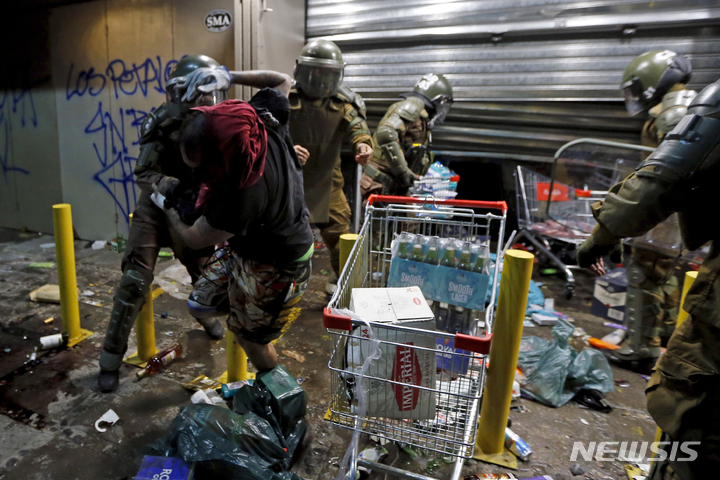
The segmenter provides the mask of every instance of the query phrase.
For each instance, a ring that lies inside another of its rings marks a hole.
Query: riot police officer
[[[717,184],[720,178],[720,83],[716,82],[701,91],[687,109],[687,113],[656,150],[629,176],[611,189],[605,200],[591,206],[598,223],[591,236],[578,250],[578,264],[602,272],[602,259],[622,238],[643,235],[673,213],[678,213],[684,246],[693,250],[711,241],[710,252],[700,268],[697,278],[687,295],[683,308],[690,314],[689,318],[676,328],[668,343],[666,352],[659,359],[647,388],[648,410],[669,441],[698,442],[681,448],[694,451],[698,457],[693,461],[682,461],[694,455],[687,453],[655,463],[650,478],[691,480],[708,478],[720,470],[720,379],[720,249],[720,226],[711,215],[717,200]]]
[[[398,195],[406,195],[413,182],[426,173],[433,161],[433,155],[429,148],[432,139],[431,131],[434,126],[443,122],[453,102],[453,94],[451,85],[443,75],[430,73],[422,77],[416,84],[412,91],[401,95],[405,99],[391,105],[385,115],[380,121],[373,139],[374,153],[371,163],[365,166],[362,184],[365,197],[371,193],[380,193]]]
[[[628,283],[628,288],[625,311],[628,334],[620,349],[606,352],[609,357],[622,362],[639,362],[641,368],[652,366],[660,355],[661,337],[667,339],[673,331],[679,302],[678,279],[673,275],[674,259],[680,249],[680,235],[676,216],[673,215],[649,232],[631,241],[632,247],[630,259],[626,262]],[[656,148],[667,133],[673,129],[686,113],[687,107],[696,95],[696,91],[685,89],[685,83],[691,78],[691,62],[685,57],[668,50],[647,52],[633,59],[625,69],[621,83],[627,110],[632,117],[646,112],[649,116],[643,127],[641,138],[643,145]]]
[[[351,211],[343,190],[344,181],[341,170],[340,153],[343,140],[347,140],[352,146],[356,161],[364,166],[373,155],[372,138],[366,123],[366,111],[364,102],[361,96],[342,83],[345,64],[340,50],[333,42],[326,40],[313,40],[305,45],[296,61],[294,73],[295,84],[290,93],[290,131],[299,157],[304,164],[303,175],[304,179],[305,199],[311,215],[311,222],[316,224],[329,251],[334,276],[326,284],[327,293],[333,293],[339,272],[339,239],[342,234],[348,233]]]
[[[227,99],[225,84],[217,81],[211,84],[206,80],[200,88],[196,84],[196,78],[225,78],[222,74],[210,75],[209,72],[225,71],[215,60],[203,55],[191,55],[183,58],[175,65],[166,84],[166,102],[147,116],[141,127],[140,152],[135,169],[136,181],[141,191],[134,213],[126,249],[122,262],[123,275],[115,295],[113,307],[100,358],[99,389],[104,392],[115,391],[119,382],[119,371],[127,346],[128,338],[136,317],[145,302],[145,296],[150,290],[158,252],[163,247],[171,247],[175,255],[187,269],[194,284],[200,276],[205,260],[214,252],[212,247],[196,251],[189,248],[171,227],[163,211],[154,204],[150,197],[156,188],[179,211],[186,223],[193,223],[198,216],[194,209],[199,187],[193,178],[192,171],[182,160],[178,144],[177,133],[183,119],[193,106],[213,105]],[[286,81],[286,77],[275,72],[242,72],[250,86],[275,86]],[[189,306],[204,309],[222,308],[225,298],[204,298],[202,289],[196,288],[188,302]],[[211,338],[218,339],[224,337],[224,326],[215,318],[198,317],[197,320]]]

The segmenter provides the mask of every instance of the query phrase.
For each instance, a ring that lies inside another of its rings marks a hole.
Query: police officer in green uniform
[[[398,195],[406,195],[408,190],[419,177],[425,175],[433,161],[433,155],[429,148],[432,139],[431,132],[433,126],[443,122],[453,102],[453,94],[451,85],[443,75],[430,73],[422,77],[417,83],[412,91],[401,95],[405,99],[392,104],[380,122],[373,138],[374,152],[372,161],[364,167],[361,184],[364,196],[374,193]]]
[[[649,412],[665,435],[665,441],[698,442],[684,447],[698,454],[694,461],[681,461],[694,455],[682,453],[654,465],[650,478],[654,480],[665,479],[697,480],[715,477],[720,470],[720,340],[720,223],[712,216],[717,202],[717,186],[720,179],[720,82],[715,82],[701,91],[687,109],[687,113],[656,150],[630,175],[611,189],[605,200],[591,206],[598,223],[590,238],[583,243],[576,254],[580,267],[591,267],[597,274],[604,271],[602,259],[622,238],[643,235],[674,213],[678,213],[684,246],[693,250],[711,241],[711,247],[687,296],[683,307],[691,316],[672,333],[665,353],[659,358],[646,390]]]
[[[311,220],[320,230],[321,235],[329,251],[334,275],[328,282],[326,288],[329,293],[333,292],[339,272],[339,239],[342,234],[348,233],[351,211],[343,190],[344,182],[341,169],[340,153],[343,140],[350,141],[358,164],[366,165],[373,154],[372,139],[365,120],[366,116],[365,104],[361,96],[342,83],[345,64],[340,50],[333,42],[326,40],[313,40],[304,46],[296,62],[294,77],[295,82],[290,94],[290,131],[299,158],[304,165],[303,173],[306,204],[310,210]]]
[[[127,348],[128,338],[136,317],[145,302],[146,294],[150,291],[154,269],[160,247],[171,247],[175,255],[187,269],[194,283],[200,276],[205,261],[212,253],[214,249],[192,250],[185,244],[171,227],[163,211],[154,204],[150,197],[156,188],[181,212],[186,223],[192,223],[197,216],[195,206],[198,186],[193,179],[192,171],[182,160],[178,144],[177,133],[183,119],[193,106],[213,105],[226,99],[226,82],[222,81],[228,74],[213,58],[202,55],[191,55],[183,58],[174,66],[166,85],[166,102],[145,118],[141,127],[140,152],[135,168],[136,182],[142,190],[135,209],[122,265],[123,275],[115,295],[113,307],[100,358],[99,389],[104,392],[115,391],[119,382],[119,370]],[[244,76],[237,80],[251,86],[273,87],[287,78],[275,72],[242,72]],[[210,337],[218,339],[224,337],[224,327],[216,318],[196,318]],[[223,299],[208,299],[196,298],[204,308],[222,308]]]
[[[667,339],[674,329],[679,301],[678,278],[673,274],[674,260],[680,248],[680,234],[676,218],[674,214],[655,228],[632,241],[632,252],[627,267],[628,288],[625,313],[628,329],[626,338],[618,350],[608,351],[606,355],[621,362],[637,362],[641,368],[651,367],[660,355],[661,337]],[[691,65],[687,58],[668,50],[647,52],[633,59],[624,71],[621,83],[628,112],[632,116],[648,113],[649,117],[643,128],[641,139],[643,145],[656,148],[667,133],[673,129],[686,113],[688,106],[697,93],[684,87],[691,74]]]

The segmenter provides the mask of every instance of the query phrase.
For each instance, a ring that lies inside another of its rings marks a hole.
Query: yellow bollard
[[[495,322],[493,326],[493,337],[490,352],[490,363],[488,371],[476,441],[476,449],[480,454],[480,459],[488,461],[483,455],[490,456],[503,453],[506,427],[510,409],[512,389],[516,369],[534,258],[533,254],[519,250],[509,250],[505,255]]]
[[[243,380],[247,380],[251,377],[248,372],[248,361],[246,353],[238,343],[233,332],[228,329],[226,334],[227,342],[227,364],[226,381],[221,383],[228,383]]]
[[[160,288],[150,292],[146,296],[146,302],[136,318],[134,327],[136,336],[137,351],[125,358],[123,362],[143,368],[147,365],[147,361],[155,354],[159,352],[155,345],[154,317],[153,300],[163,292]]]
[[[90,331],[82,329],[80,323],[78,292],[75,265],[74,240],[71,207],[69,204],[55,204],[53,208],[53,215],[56,256],[61,303],[62,331],[69,336],[68,345],[73,346],[91,335]]]
[[[340,272],[342,272],[347,261],[351,251],[355,243],[358,238],[358,234],[352,234],[348,233],[340,236],[339,246],[340,256]]]
[[[682,290],[680,305],[678,316],[676,322],[676,327],[683,323],[687,319],[689,315],[683,308],[686,296],[689,290],[697,277],[698,273],[697,271],[689,271],[686,272]]]

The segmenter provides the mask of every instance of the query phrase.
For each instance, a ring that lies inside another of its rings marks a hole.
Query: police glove
[[[591,235],[578,249],[576,254],[578,266],[582,268],[587,268],[596,263],[598,259],[603,257],[616,249],[619,242],[617,238],[613,237],[599,222],[594,228]]]
[[[214,91],[225,91],[229,89],[232,84],[232,79],[229,73],[225,67],[202,67],[196,69],[186,76],[185,79],[177,84],[177,88],[184,88],[187,90],[180,101],[189,103],[194,101],[203,94]]]
[[[407,189],[413,186],[415,181],[416,181],[420,178],[410,171],[408,170],[402,173],[398,179],[398,183],[400,187]]]

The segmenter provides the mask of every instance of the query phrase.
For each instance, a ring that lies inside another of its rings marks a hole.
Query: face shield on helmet
[[[198,106],[212,106],[228,99],[228,92],[218,90],[204,93],[192,102],[184,102],[181,100],[186,91],[186,87],[184,85],[185,77],[175,77],[168,80],[166,87],[166,104],[169,114],[176,119],[184,119],[187,115],[191,108]]]
[[[337,93],[343,78],[344,64],[339,64],[335,62],[320,59],[300,57],[297,61],[294,74],[294,77],[301,91],[310,98],[327,98]]]
[[[646,103],[643,98],[642,83],[636,78],[632,79],[632,80],[625,82],[622,86],[624,94],[626,109],[631,116],[637,115],[643,112],[646,108]]]
[[[436,125],[443,123],[454,101],[453,98],[446,95],[442,95],[437,97],[431,101],[435,108],[435,111],[428,123],[428,127],[432,128]]]

